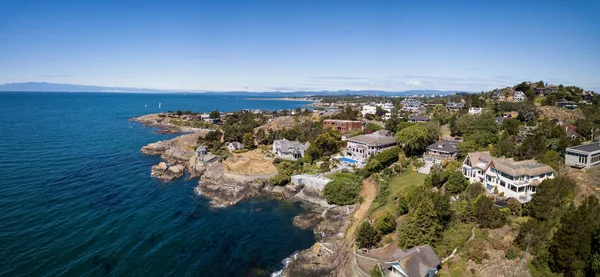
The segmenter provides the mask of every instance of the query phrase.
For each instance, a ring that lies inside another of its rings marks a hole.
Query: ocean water
[[[299,250],[309,247],[315,241],[312,232],[300,230],[292,225],[292,218],[303,210],[298,204],[267,199],[253,199],[230,208],[209,209],[207,200],[193,193],[197,180],[164,183],[150,177],[150,168],[160,158],[142,154],[139,149],[148,143],[175,136],[155,134],[155,130],[127,120],[132,117],[154,112],[179,109],[197,111],[251,109],[277,109],[301,107],[307,103],[287,101],[251,101],[242,96],[162,94],[64,93],[4,93],[0,94],[0,276],[266,276],[282,268],[282,260]]]

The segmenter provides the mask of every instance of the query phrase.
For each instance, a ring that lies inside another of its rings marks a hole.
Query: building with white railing
[[[472,183],[478,182],[482,183],[488,192],[493,192],[497,188],[498,194],[502,194],[506,197],[516,199],[523,203],[529,202],[536,191],[536,187],[544,180],[554,178],[554,171],[550,166],[538,162],[534,160],[515,161],[511,158],[509,159],[492,157],[489,152],[472,152],[463,160],[462,171],[463,175]]]

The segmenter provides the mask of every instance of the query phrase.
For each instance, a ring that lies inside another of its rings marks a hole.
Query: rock
[[[252,197],[258,196],[262,190],[257,186],[251,186],[251,182],[244,182],[229,178],[224,173],[224,168],[222,164],[218,163],[212,163],[207,166],[206,170],[200,179],[197,189],[201,194],[211,198],[211,206],[229,206],[234,205],[243,200]]]
[[[315,211],[309,211],[296,216],[293,220],[293,224],[298,227],[305,230],[310,228],[321,222],[323,219],[323,217],[321,217],[321,214]]]
[[[167,169],[168,167],[166,163],[165,162],[161,162],[157,165],[152,166],[151,172],[151,176],[155,177],[159,177],[163,175]]]

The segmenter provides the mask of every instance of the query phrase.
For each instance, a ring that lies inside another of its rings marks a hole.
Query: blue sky
[[[400,0],[378,1],[273,0],[157,1],[105,0],[101,1],[81,0],[0,0],[0,83],[38,81],[62,83],[191,90],[247,90],[251,91],[296,90],[338,90],[342,89],[399,91],[414,89],[431,89],[481,91],[529,80],[577,85],[600,92],[600,1],[589,0],[573,1],[416,1]]]

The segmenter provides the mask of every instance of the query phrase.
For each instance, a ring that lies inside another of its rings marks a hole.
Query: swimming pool
[[[359,162],[356,160],[345,157],[343,157],[339,159],[343,162],[344,162],[353,164]]]

